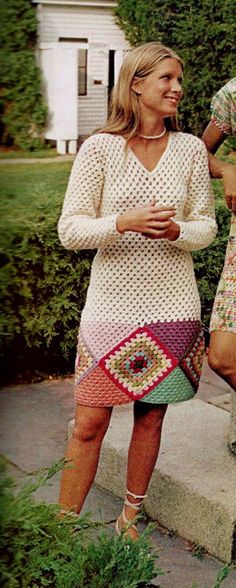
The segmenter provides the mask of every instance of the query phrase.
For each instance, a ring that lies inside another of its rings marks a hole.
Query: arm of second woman
[[[109,245],[121,239],[122,235],[117,231],[116,224],[117,214],[97,218],[101,202],[104,178],[103,165],[103,158],[98,147],[97,136],[90,138],[82,145],[74,163],[71,174],[63,206],[62,213],[58,225],[58,230],[60,241],[64,247],[71,250],[88,249],[92,249]]]
[[[236,212],[236,165],[227,162],[217,158],[213,155],[228,136],[220,129],[216,125],[213,121],[210,121],[203,134],[202,138],[208,150],[209,169],[212,177],[218,179],[223,179],[224,188],[226,201],[228,208],[235,212]]]
[[[188,185],[188,197],[184,209],[183,220],[176,220],[180,227],[180,234],[178,239],[172,242],[173,246],[183,250],[192,251],[207,247],[213,240],[217,231],[217,226],[215,220],[215,214],[214,197],[209,175],[208,166],[208,161],[206,148],[199,139],[196,144],[196,150],[192,165],[192,170]]]

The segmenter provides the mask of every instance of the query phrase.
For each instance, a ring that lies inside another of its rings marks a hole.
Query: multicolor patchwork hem
[[[204,353],[204,339],[200,321],[193,320],[151,323],[137,328],[127,325],[107,325],[109,333],[109,349],[101,354],[101,343],[98,339],[106,332],[106,324],[96,324],[93,330],[90,323],[86,332],[84,324],[79,334],[75,371],[75,395],[77,403],[89,406],[109,406],[126,403],[135,400],[152,403],[165,403],[181,401],[193,397],[198,387]],[[119,332],[122,334],[119,340]]]
[[[224,266],[219,283],[213,307],[210,325],[210,331],[227,331],[236,333],[236,215],[232,214],[230,235],[227,247]]]

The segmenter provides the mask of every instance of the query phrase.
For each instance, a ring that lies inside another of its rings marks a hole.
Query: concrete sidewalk
[[[25,474],[50,465],[64,455],[68,427],[68,423],[74,414],[73,389],[73,379],[53,380],[25,386],[13,386],[2,389],[0,396],[1,425],[0,449],[9,463],[9,470],[16,478],[20,478]],[[176,473],[180,468],[182,477],[187,474],[186,468],[195,471],[195,480],[190,480],[192,484],[198,479],[201,468],[205,471],[213,457],[212,447],[215,443],[215,435],[222,439],[223,447],[226,442],[224,428],[229,417],[228,408],[228,390],[208,383],[208,374],[200,392],[209,396],[207,402],[199,399],[173,407],[166,422],[159,464],[159,478],[154,478],[150,490],[149,511],[155,510],[157,497],[162,495],[162,501],[158,503],[158,521],[163,519],[167,505],[163,505],[164,490],[172,487],[175,497],[173,508],[179,515],[180,511],[186,512],[189,527],[194,527],[196,517],[202,516],[201,507],[205,516],[205,503],[200,501],[198,510],[194,513],[194,501],[189,503],[180,496],[181,485],[177,488],[172,469]],[[189,543],[176,536],[174,524],[170,534],[159,526],[153,535],[153,540],[158,549],[159,554],[158,563],[167,573],[163,576],[158,576],[152,583],[163,588],[190,588],[195,581],[198,588],[213,588],[217,572],[223,564],[208,555],[201,561],[192,555]],[[101,519],[108,522],[113,528],[113,522],[121,511],[122,500],[114,495],[118,493],[123,494],[123,472],[127,444],[122,450],[119,458],[114,459],[114,451],[120,447],[121,437],[125,439],[131,424],[129,407],[115,410],[104,446],[104,451],[97,480],[109,488],[108,481],[114,478],[115,483],[115,494],[102,489],[95,484],[87,499],[84,510],[92,512],[94,520]],[[197,407],[199,403],[205,407],[213,410],[215,415],[216,434],[204,425],[202,430],[195,427],[199,414]],[[50,487],[41,489],[37,494],[38,498],[53,502],[57,502],[59,482],[59,476],[55,476]],[[181,416],[182,405],[189,406],[188,421],[185,433],[182,429],[178,442],[172,437],[176,420],[183,428],[186,414]],[[214,476],[208,499],[209,508],[213,508],[213,515],[218,490],[215,486],[216,480]],[[225,505],[230,496],[228,482],[222,473],[219,477],[223,496],[225,493]],[[228,579],[223,582],[223,588],[236,588],[236,571],[232,570]],[[194,450],[187,460],[195,455],[194,464],[183,462],[183,451],[189,448],[192,443]],[[225,450],[224,457],[229,457],[232,471],[236,469],[236,460]],[[218,510],[217,526],[222,524],[222,511]],[[223,404],[223,409],[208,403]],[[167,486],[163,486],[164,472]],[[217,461],[213,466],[217,472]],[[209,536],[215,530],[209,529]],[[212,470],[209,474],[209,480],[213,474]],[[184,438],[187,430],[189,436]],[[207,438],[203,439],[203,431]],[[201,450],[199,455],[199,441]],[[227,487],[226,493],[222,491]],[[183,482],[182,487],[186,489]]]

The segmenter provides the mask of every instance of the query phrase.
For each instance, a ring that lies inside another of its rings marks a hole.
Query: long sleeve
[[[198,250],[206,247],[212,242],[217,232],[217,226],[215,220],[215,216],[214,197],[209,174],[207,152],[203,143],[200,140],[198,141],[188,185],[188,197],[183,212],[183,220],[176,220],[180,227],[180,234],[177,240],[171,242],[174,247],[188,251]]]
[[[98,218],[101,203],[104,179],[103,164],[103,156],[99,149],[99,143],[98,136],[94,136],[85,141],[80,149],[73,166],[66,193],[61,216],[58,225],[58,230],[60,241],[65,248],[73,250],[86,249],[92,249],[100,247],[104,247],[120,240],[123,236],[116,230],[116,222],[117,214],[114,214]]]

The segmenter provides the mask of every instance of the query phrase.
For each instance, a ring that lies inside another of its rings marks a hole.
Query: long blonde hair
[[[159,63],[168,58],[175,58],[180,64],[183,69],[183,63],[180,57],[171,49],[157,42],[150,42],[133,49],[126,56],[121,67],[118,79],[112,93],[110,104],[108,120],[104,128],[98,130],[99,133],[104,132],[123,135],[128,141],[137,134],[140,124],[140,117],[137,94],[132,90],[132,85],[134,77],[143,79],[153,72]],[[167,130],[178,130],[178,125],[177,116],[165,118],[165,123]]]

